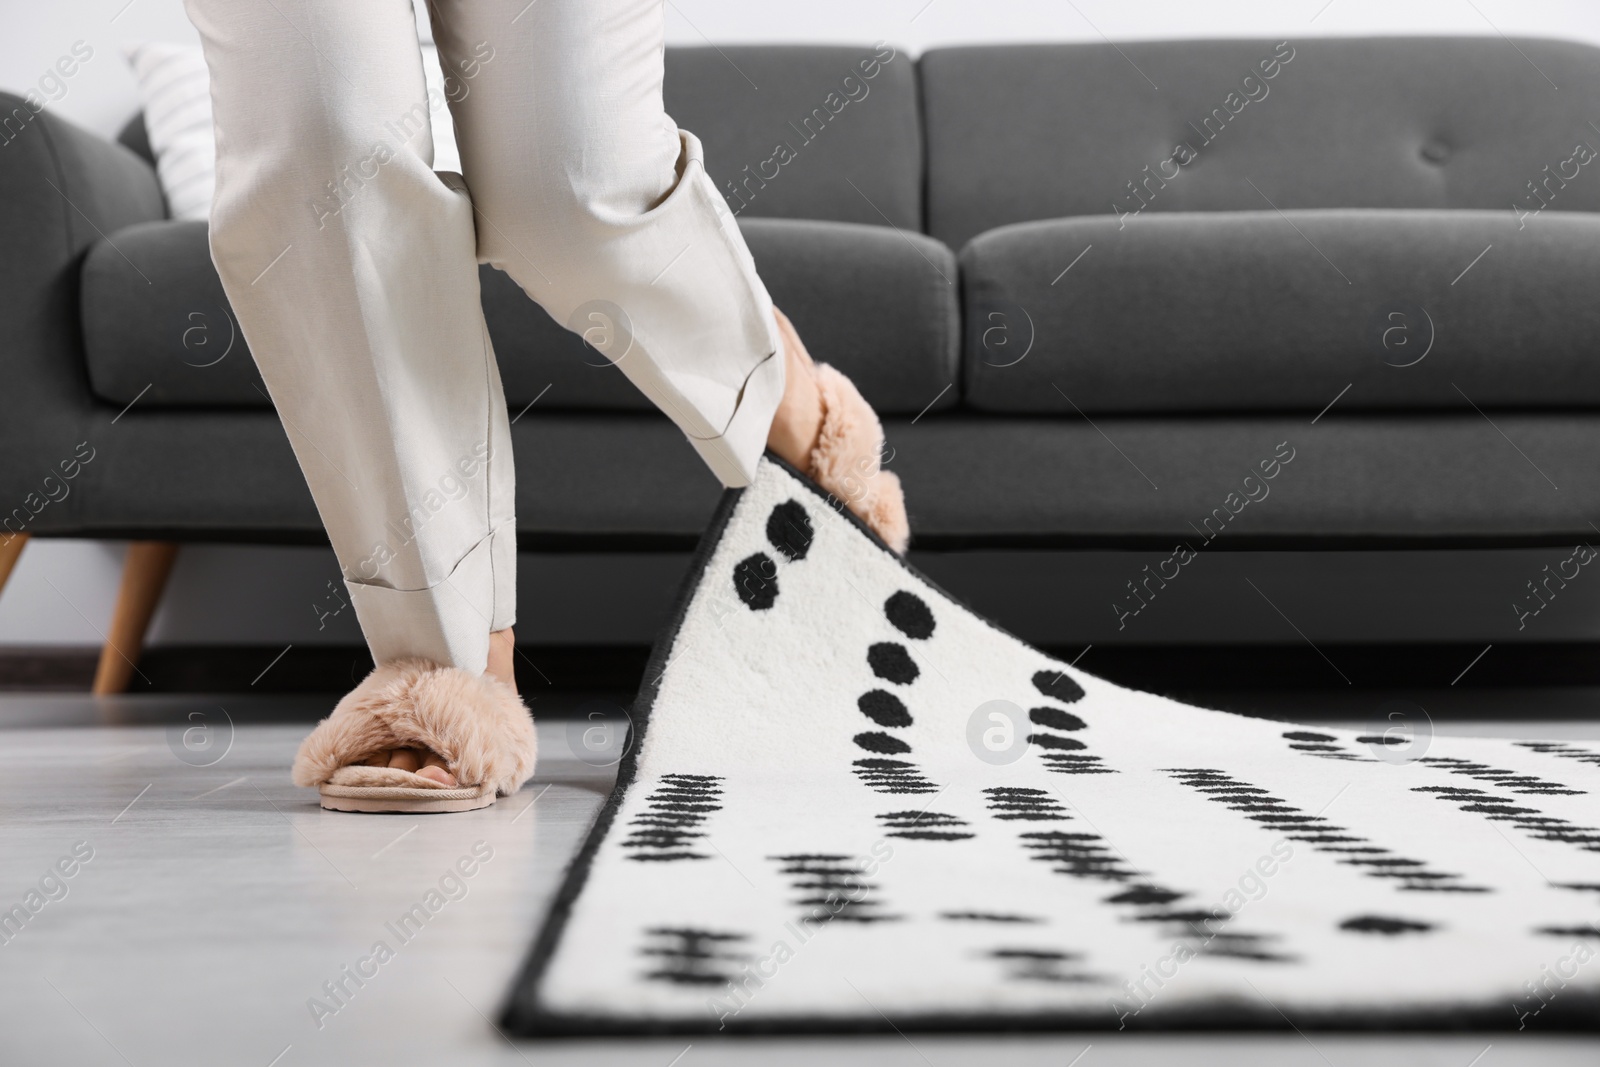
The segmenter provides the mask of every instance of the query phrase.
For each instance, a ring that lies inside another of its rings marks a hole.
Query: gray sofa
[[[1561,41],[1442,38],[1186,42],[948,48],[913,58],[870,47],[669,48],[666,93],[669,113],[699,135],[771,291],[818,356],[849,373],[883,415],[920,549],[1072,545],[1169,548],[1201,537],[1222,547],[1502,546],[1568,543],[1589,537],[1600,514],[1600,301],[1600,166],[1600,50]],[[320,541],[319,519],[210,266],[203,223],[169,221],[137,120],[115,145],[0,93],[0,281],[8,309],[0,329],[0,495],[14,533],[172,540]],[[484,267],[484,303],[515,421],[519,529],[525,549],[674,548],[693,543],[719,492],[674,428],[499,273]]]

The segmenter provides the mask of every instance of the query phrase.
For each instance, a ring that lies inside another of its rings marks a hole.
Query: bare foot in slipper
[[[320,788],[324,808],[367,811],[456,811],[488,806],[500,795],[511,795],[532,775],[536,758],[536,739],[531,716],[517,694],[511,674],[511,631],[491,635],[490,669],[480,675],[415,659],[380,665],[336,706],[301,745],[292,772],[297,785]]]
[[[784,346],[786,387],[769,432],[768,445],[772,451],[816,482],[868,524],[895,552],[905,553],[910,533],[899,476],[881,469],[884,435],[876,414],[849,379],[830,365],[814,363],[787,316],[774,308]]]

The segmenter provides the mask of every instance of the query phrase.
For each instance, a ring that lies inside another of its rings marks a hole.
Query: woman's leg
[[[491,656],[491,631],[500,631],[495,665],[508,673],[508,632],[515,614],[515,538],[512,453],[500,380],[481,313],[473,210],[467,193],[434,175],[428,103],[410,0],[185,0],[209,61],[218,150],[217,189],[209,230],[213,259],[315,498],[376,663],[413,658],[479,675]],[[418,750],[393,758],[400,768],[441,760]]]
[[[506,271],[557,320],[581,333],[673,420],[725,485],[746,485],[768,445],[807,473],[875,527],[894,548],[903,550],[908,532],[897,478],[878,468],[883,437],[876,415],[842,374],[812,363],[786,320],[778,320],[736,223],[704,169],[699,141],[665,114],[662,93],[664,32],[662,0],[540,0],[510,13],[496,0],[431,0],[435,36],[446,71],[465,176],[478,212],[479,257]]]
[[[665,114],[662,97],[663,0],[544,0],[512,11],[492,0],[433,0],[434,35],[446,70],[463,167],[478,213],[479,256],[509,274],[558,321],[583,334],[675,421],[724,485],[744,485],[752,477],[785,392],[785,350],[771,304],[735,221],[703,168],[699,141]]]
[[[480,308],[472,202],[433,173],[427,96],[409,0],[187,0],[189,15],[201,33],[211,74],[218,152],[217,189],[209,231],[214,262],[299,459],[351,590],[354,605],[376,662],[415,657],[480,673],[486,664],[490,633],[514,622],[515,572],[513,472],[505,403]]]

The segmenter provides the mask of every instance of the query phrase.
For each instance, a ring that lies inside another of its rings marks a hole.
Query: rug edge
[[[668,621],[653,644],[640,685],[630,710],[630,742],[619,764],[616,782],[590,827],[581,846],[564,871],[559,888],[543,918],[532,948],[516,973],[499,1015],[502,1025],[513,1033],[530,1036],[551,1032],[540,1022],[561,1017],[543,1011],[538,1004],[538,988],[563,936],[572,909],[587,882],[594,861],[636,777],[638,764],[660,680],[687,616],[689,606],[742,495],[743,488],[729,488],[724,491],[691,560],[691,564],[677,592]]]

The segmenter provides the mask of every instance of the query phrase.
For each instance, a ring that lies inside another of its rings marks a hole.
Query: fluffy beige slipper
[[[529,711],[511,687],[491,677],[411,658],[381,665],[349,693],[301,744],[292,769],[295,784],[319,789],[323,808],[346,811],[423,813],[472,810],[490,805],[501,795],[513,795],[532,775],[536,760],[536,735]],[[399,768],[366,766],[364,761],[380,752],[400,748],[426,749],[440,756],[460,785],[451,787]]]
[[[880,469],[885,435],[875,412],[848,378],[829,364],[814,364],[822,408],[822,426],[810,455],[807,473],[816,483],[839,499],[872,528],[896,553],[905,554],[910,534],[902,487],[897,474]]]

